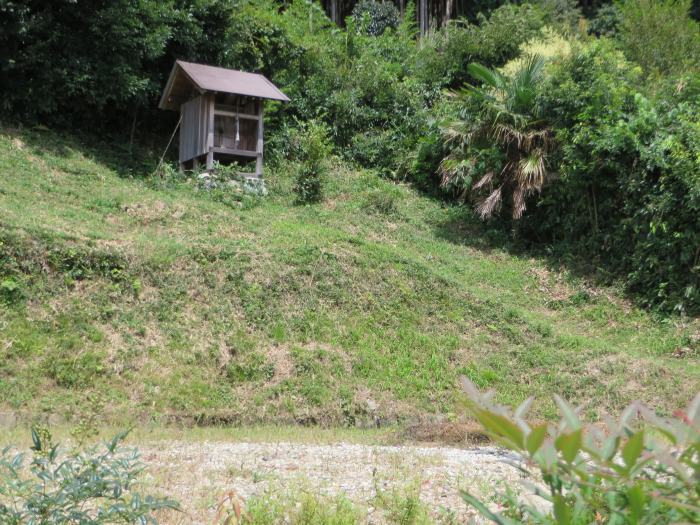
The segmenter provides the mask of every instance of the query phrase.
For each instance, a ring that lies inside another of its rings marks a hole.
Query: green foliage
[[[352,9],[352,17],[357,28],[372,36],[377,36],[383,34],[386,29],[395,29],[399,26],[400,16],[399,11],[394,4],[388,1],[366,0],[359,0]]]
[[[4,302],[11,304],[18,301],[24,297],[24,296],[20,282],[14,277],[9,276],[3,278],[0,282],[0,298]]]
[[[227,378],[234,382],[263,381],[271,379],[274,375],[275,371],[274,365],[266,360],[265,355],[255,352],[242,356],[234,356],[233,360],[228,366],[226,372]]]
[[[587,254],[578,264],[580,270],[597,273],[606,280],[619,279],[646,304],[693,314],[700,306],[700,271],[698,195],[698,90],[697,73],[655,84],[653,96],[646,93],[641,68],[623,56],[608,39],[595,39],[552,54],[545,72],[542,62],[516,59],[501,71],[473,65],[466,70],[486,88],[469,87],[457,93],[447,111],[438,105],[434,115],[441,115],[446,154],[439,168],[444,188],[459,198],[477,200],[477,212],[484,218],[493,216],[505,201],[513,219],[521,216],[529,199],[528,212],[513,232],[536,248],[546,244],[555,257]]]
[[[71,436],[75,439],[79,447],[83,447],[89,439],[96,437],[99,433],[100,427],[103,422],[105,409],[108,404],[108,400],[105,395],[99,392],[88,392],[83,403],[75,407],[74,416],[76,420],[75,424],[70,432]]]
[[[115,2],[94,2],[88,5],[67,1],[54,2],[0,3],[0,90],[3,100],[0,112],[13,118],[36,120],[67,126],[85,124],[96,130],[127,131],[132,125],[141,131],[171,129],[174,115],[156,110],[157,100],[173,62],[178,58],[261,72],[271,76],[289,63],[294,64],[298,48],[291,45],[279,25],[252,14],[247,2],[238,7],[226,0],[187,0],[182,2],[146,0],[133,1],[122,0]],[[83,45],[87,38],[91,46]]]
[[[400,191],[390,187],[380,187],[369,191],[366,196],[363,206],[364,209],[371,213],[375,213],[387,216],[394,215],[397,213],[398,202],[401,197]]]
[[[46,364],[48,376],[55,380],[57,385],[66,388],[84,388],[90,386],[102,375],[106,372],[104,361],[104,357],[101,352],[90,351],[84,352],[77,352],[77,356],[75,355],[76,349],[71,345],[63,355],[51,357]]]
[[[327,157],[332,150],[328,139],[328,128],[319,122],[309,121],[292,132],[289,138],[291,145],[291,160],[296,162],[295,184],[293,189],[296,194],[298,203],[303,204],[315,203],[322,200],[324,180],[327,175]]]
[[[280,501],[279,497],[272,496],[254,497],[248,500],[244,511],[239,513],[241,517],[240,522],[252,525],[275,525],[279,524],[302,525],[353,525],[362,522],[360,511],[347,499],[343,497],[329,498],[302,494],[289,501]],[[236,512],[231,512],[229,516],[234,517]]]
[[[602,5],[597,11],[595,16],[590,22],[588,29],[589,33],[598,36],[613,37],[618,33],[622,17],[620,6],[616,3]]]
[[[444,28],[429,35],[422,41],[416,56],[417,65],[415,75],[425,83],[438,83],[439,87],[457,88],[474,80],[468,73],[467,65],[475,61],[490,67],[500,66],[519,55],[520,46],[535,36],[545,23],[545,12],[540,8],[528,3],[517,5],[508,3],[492,11],[489,16],[479,15],[478,25],[459,21],[452,21]]]
[[[387,522],[393,525],[428,525],[435,522],[430,517],[429,511],[419,498],[420,488],[419,486],[408,487],[404,490],[383,490],[378,484],[375,478],[375,502],[376,506],[383,509],[386,516]]]
[[[618,420],[610,418],[604,423],[586,425],[580,418],[581,409],[576,409],[558,396],[555,400],[562,416],[557,425],[545,423],[534,425],[525,419],[532,400],[528,399],[514,411],[493,402],[493,392],[481,394],[468,379],[462,379],[469,400],[469,410],[491,436],[504,446],[522,455],[525,461],[524,470],[530,474],[535,494],[547,502],[547,508],[520,499],[513,490],[500,495],[505,508],[499,514],[465,491],[463,498],[486,518],[500,525],[531,523],[566,525],[600,522],[639,525],[643,524],[696,523],[700,518],[700,488],[697,481],[700,476],[700,393],[696,396],[685,411],[680,411],[671,419],[661,418],[641,403],[634,403],[624,410]]]
[[[509,208],[513,219],[519,219],[525,210],[527,199],[541,190],[545,182],[547,155],[551,149],[551,133],[536,101],[538,86],[542,79],[544,60],[541,56],[532,56],[521,64],[511,77],[476,63],[470,65],[468,69],[472,77],[483,83],[483,88],[468,87],[454,95],[460,117],[445,123],[443,130],[446,146],[452,150],[440,165],[444,186],[451,187],[466,197],[476,194],[486,194],[478,199],[477,212],[483,218],[488,218],[500,212],[506,193],[512,199]]]
[[[142,494],[137,490],[136,481],[143,469],[137,451],[120,447],[127,434],[119,434],[101,449],[76,450],[69,453],[62,453],[58,446],[51,443],[50,434],[33,429],[32,434],[33,443],[31,460],[27,463],[23,454],[15,453],[7,447],[0,456],[0,522],[9,525],[24,525],[30,523],[40,523],[44,525],[82,525],[156,523],[153,513],[162,509],[177,509],[179,505],[174,501]]]
[[[700,305],[697,247],[700,243],[698,218],[699,200],[698,129],[696,125],[700,108],[692,78],[674,85],[658,86],[662,92],[651,100],[638,91],[639,69],[627,62],[605,41],[585,46],[552,67],[548,81],[542,88],[539,103],[556,127],[558,179],[548,187],[534,212],[519,231],[528,239],[557,241],[561,249],[596,255],[594,263],[615,275],[623,275],[628,286],[646,302],[666,308],[692,312]]]
[[[570,33],[577,28],[580,19],[582,15],[579,5],[581,3],[576,0],[537,0],[533,2],[543,10],[545,17],[545,23],[558,29],[566,33]]]
[[[26,118],[48,118],[54,121],[68,122],[81,117],[97,124],[99,120],[89,113],[98,112],[107,117],[135,105],[145,105],[160,88],[160,79],[151,75],[149,69],[153,61],[162,55],[170,35],[169,23],[172,19],[172,3],[149,0],[98,2],[89,5],[73,2],[29,2],[22,4],[7,2],[0,3],[0,90],[3,100],[2,113],[14,113]]]
[[[620,3],[621,17],[619,36],[626,56],[641,65],[646,73],[654,75],[682,74],[691,69],[697,71],[700,66],[700,24],[690,17],[691,0],[627,0]]]

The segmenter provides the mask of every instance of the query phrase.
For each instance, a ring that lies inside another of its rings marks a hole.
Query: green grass
[[[697,320],[658,317],[633,306],[612,290],[592,287],[564,272],[550,270],[542,260],[514,254],[489,244],[487,235],[463,208],[445,205],[406,187],[339,166],[333,170],[323,204],[295,207],[288,175],[269,172],[270,197],[238,200],[198,190],[189,182],[147,177],[146,168],[126,168],[117,150],[99,151],[47,130],[7,131],[0,133],[0,349],[0,410],[16,412],[29,419],[52,413],[68,418],[81,414],[88,392],[103,398],[105,422],[292,423],[364,426],[459,413],[457,378],[464,373],[480,386],[494,388],[503,402],[518,403],[531,394],[539,399],[534,417],[553,416],[552,392],[587,405],[590,415],[617,409],[637,397],[664,413],[684,405],[700,385]]]
[[[140,425],[130,430],[124,442],[129,446],[139,447],[174,441],[186,443],[197,443],[214,441],[225,442],[268,443],[280,442],[319,445],[339,443],[349,443],[361,445],[399,445],[405,443],[404,435],[395,427],[376,428],[338,427],[321,428],[296,425],[257,425],[237,427],[233,426],[204,426],[182,427],[155,425]],[[4,430],[0,436],[0,448],[7,446],[15,446],[27,449],[32,446],[31,431],[19,425]],[[85,446],[98,445],[111,439],[124,430],[123,426],[100,425],[93,435],[83,437],[82,444]],[[57,424],[50,428],[53,441],[64,446],[74,445],[78,443],[74,424]]]

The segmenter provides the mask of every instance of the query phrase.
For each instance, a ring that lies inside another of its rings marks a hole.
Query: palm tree
[[[544,58],[536,55],[524,59],[512,76],[506,76],[500,72],[475,63],[468,65],[470,75],[483,83],[483,87],[468,86],[452,95],[461,107],[459,117],[451,120],[442,127],[443,136],[451,152],[442,162],[440,168],[443,185],[460,187],[464,196],[472,194],[477,196],[477,211],[482,218],[489,218],[501,208],[506,193],[512,198],[512,218],[519,219],[525,210],[527,197],[541,190],[547,176],[546,161],[552,146],[551,131],[541,116],[536,99],[537,88],[543,74]],[[490,162],[476,162],[494,150],[493,146],[497,147],[498,160]],[[472,174],[479,169],[487,169],[476,181],[472,181]]]

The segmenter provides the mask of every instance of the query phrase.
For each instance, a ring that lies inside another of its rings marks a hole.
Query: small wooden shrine
[[[233,161],[242,162],[255,160],[255,171],[253,175],[258,177],[262,176],[263,154],[263,104],[265,100],[289,101],[288,97],[263,75],[177,60],[173,67],[158,107],[167,110],[179,110],[181,114],[179,141],[179,160],[181,169],[195,169],[203,164],[210,170],[215,160],[224,163]]]

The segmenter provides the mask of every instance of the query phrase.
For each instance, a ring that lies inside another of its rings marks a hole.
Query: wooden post
[[[213,167],[214,127],[215,103],[215,93],[210,93],[207,98],[207,106],[208,110],[206,116],[207,127],[208,131],[207,140],[207,146],[206,167],[207,171],[211,171]]]
[[[179,165],[179,169],[180,173],[184,173],[185,169],[185,163],[183,162],[184,140],[184,134],[181,126],[179,133],[180,133],[179,140],[178,155]],[[180,105],[180,123],[182,123],[184,111],[184,105]]]
[[[256,154],[257,152],[256,161],[256,169],[255,173],[258,178],[262,177],[263,171],[263,147],[264,143],[263,136],[263,99],[260,99],[259,104],[258,116],[257,141]]]

